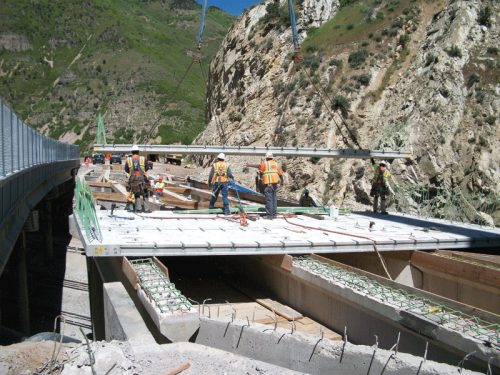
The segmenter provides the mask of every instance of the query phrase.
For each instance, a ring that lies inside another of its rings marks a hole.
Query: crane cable
[[[295,13],[293,4],[293,0],[288,0],[290,20],[292,31],[292,39],[295,51],[294,59],[294,63],[297,64],[302,61],[302,55],[300,51],[299,36],[297,26]],[[340,133],[345,144],[349,145],[347,138],[342,132],[340,127],[335,119],[335,114],[331,112],[331,107],[330,107],[333,103],[327,92],[323,89],[325,95],[330,103],[329,107],[321,94],[321,92],[314,83],[307,69],[305,69],[307,75],[310,81],[314,88],[317,92],[321,100],[327,109],[330,113],[335,124],[337,128]],[[357,139],[348,126],[341,113],[340,117],[351,139],[358,148],[362,149]]]
[[[216,128],[218,135],[221,140],[224,146],[227,140],[224,128],[220,120],[213,110],[211,106],[210,109],[210,113],[214,119],[215,121]],[[199,63],[202,76],[205,82],[206,86],[208,86],[208,77],[204,70],[200,59]]]

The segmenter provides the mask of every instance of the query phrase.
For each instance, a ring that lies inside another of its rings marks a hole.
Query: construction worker
[[[376,164],[372,157],[371,162],[374,175],[372,179],[372,185],[370,193],[370,197],[374,197],[373,206],[373,212],[376,213],[378,212],[378,202],[380,196],[380,212],[383,214],[389,214],[386,210],[386,196],[389,191],[388,181],[390,177],[390,172],[386,169],[387,163],[383,160]]]
[[[147,188],[146,184],[148,183],[146,172],[149,169],[144,156],[139,156],[139,148],[137,145],[133,145],[132,150],[132,154],[128,156],[125,165],[125,172],[129,174],[129,183],[128,190],[134,194],[134,201],[133,210],[136,211],[136,206],[140,197],[143,212],[146,212],[146,208],[145,201],[147,192]]]
[[[158,181],[156,182],[154,187],[156,199],[158,200],[162,195],[163,197],[163,191],[165,187],[165,183],[163,181],[163,176],[159,176],[158,179]]]
[[[305,187],[299,201],[300,206],[305,207],[315,207],[317,206],[314,200],[309,194],[309,190],[306,188]]]
[[[264,186],[265,203],[266,213],[266,218],[271,219],[276,218],[277,212],[277,192],[279,184],[283,182],[283,172],[281,168],[274,159],[272,152],[267,152],[263,161],[258,165],[247,164],[247,167],[257,167],[262,174],[262,183]]]
[[[213,165],[210,171],[208,179],[208,183],[212,188],[212,195],[210,201],[209,208],[213,209],[216,202],[218,198],[219,192],[222,192],[223,208],[224,215],[229,215],[230,213],[228,195],[228,184],[230,179],[235,179],[229,166],[226,162],[224,153],[220,153],[217,157],[217,161]]]

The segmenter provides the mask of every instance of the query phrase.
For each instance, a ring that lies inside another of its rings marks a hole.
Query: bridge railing
[[[4,101],[0,99],[0,180],[12,174],[37,165],[60,161],[70,160],[79,158],[79,146],[66,144],[46,137],[24,123]]]

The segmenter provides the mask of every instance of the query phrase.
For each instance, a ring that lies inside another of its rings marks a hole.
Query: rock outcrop
[[[395,16],[389,28],[369,33],[367,40],[350,40],[350,45],[314,50],[307,39],[305,43],[305,68],[295,67],[291,60],[293,52],[290,28],[273,19],[269,12],[271,0],[246,11],[233,26],[211,64],[206,105],[207,128],[194,142],[203,144],[260,145],[353,148],[354,142],[347,130],[347,126],[364,149],[413,149],[414,158],[410,161],[394,161],[391,168],[397,184],[424,184],[432,187],[497,194],[500,190],[500,154],[494,151],[500,147],[499,105],[499,30],[495,16],[500,10],[497,1],[474,1],[430,2],[422,0]],[[285,159],[289,179],[280,194],[296,199],[305,185],[326,204],[367,204],[371,169],[368,161],[339,160]],[[304,40],[309,29],[319,27],[337,14],[339,3],[334,1],[303,0],[297,11],[299,31]],[[249,158],[230,158],[243,183],[252,186],[254,175],[241,165]],[[351,56],[353,51],[362,51],[366,49],[362,66],[355,66]],[[366,20],[388,10],[384,2],[379,8],[367,10]],[[489,8],[490,19],[484,20],[485,6]]]

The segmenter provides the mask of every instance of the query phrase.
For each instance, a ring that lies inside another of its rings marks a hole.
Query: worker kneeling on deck
[[[373,212],[376,213],[378,212],[378,202],[380,196],[380,212],[383,214],[387,214],[386,207],[386,196],[389,192],[388,181],[390,177],[390,172],[386,168],[386,162],[382,161],[378,163],[375,163],[374,159],[371,159],[372,168],[374,172],[370,194],[371,197],[374,197],[373,206]]]
[[[142,211],[146,212],[145,200],[148,181],[146,173],[148,167],[144,156],[139,156],[139,149],[137,145],[132,146],[132,155],[128,157],[125,166],[125,172],[129,174],[129,180],[128,189],[134,196],[134,200],[133,211],[135,212],[140,197],[141,200]]]
[[[309,190],[306,188],[305,187],[299,201],[299,205],[303,207],[316,207],[317,205],[313,198],[309,195]]]
[[[220,153],[217,157],[217,161],[213,165],[208,178],[208,183],[212,188],[212,196],[211,196],[209,208],[213,210],[216,201],[217,201],[219,193],[222,192],[223,207],[223,211],[225,215],[229,215],[230,213],[228,195],[228,184],[230,179],[234,179],[234,177],[229,166],[225,161],[225,153]]]
[[[157,181],[154,186],[155,194],[156,199],[159,200],[159,198],[163,196],[163,191],[165,187],[165,183],[163,181],[163,176],[159,176]]]

